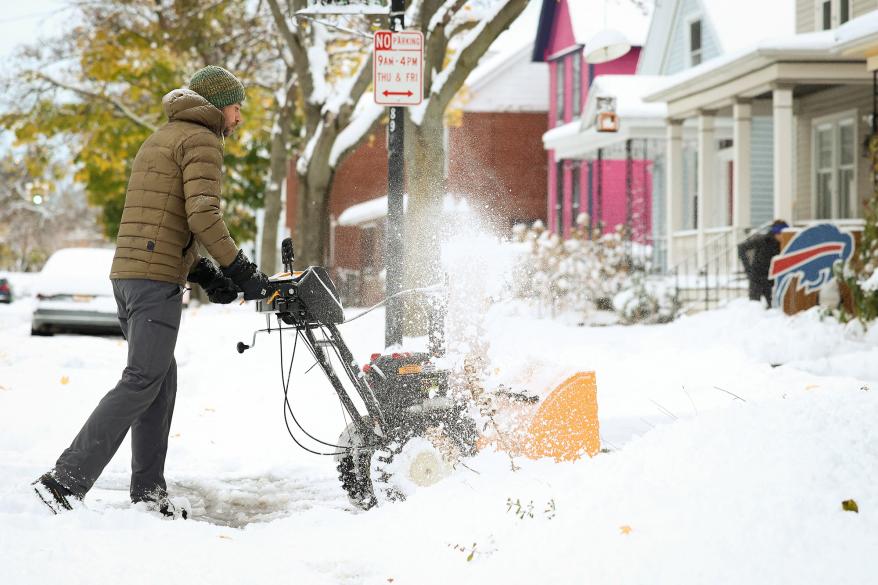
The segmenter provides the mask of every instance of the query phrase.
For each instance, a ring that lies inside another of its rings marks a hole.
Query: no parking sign
[[[375,32],[373,50],[373,83],[375,104],[387,106],[411,106],[420,104],[423,100],[423,55],[424,39],[421,31],[409,31],[395,32],[382,30]]]

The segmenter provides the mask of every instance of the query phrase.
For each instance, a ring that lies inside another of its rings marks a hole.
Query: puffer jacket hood
[[[161,99],[164,111],[170,121],[184,121],[198,124],[206,127],[219,136],[223,133],[225,120],[222,111],[211,104],[199,94],[186,88],[179,88],[168,93]]]

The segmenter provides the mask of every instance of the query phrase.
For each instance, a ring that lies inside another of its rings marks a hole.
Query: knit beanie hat
[[[244,102],[245,97],[243,84],[229,71],[220,66],[210,65],[199,70],[192,77],[189,84],[189,88],[203,97],[210,103],[219,109],[232,104]]]

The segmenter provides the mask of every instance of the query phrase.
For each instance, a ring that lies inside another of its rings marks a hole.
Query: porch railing
[[[737,253],[740,241],[734,228],[725,228],[721,231],[715,230],[700,249],[696,248],[670,270],[669,274],[674,280],[675,298],[678,306],[684,310],[707,310],[718,307],[732,300],[747,296],[748,292],[748,281]],[[760,231],[768,227],[767,223],[747,232]]]

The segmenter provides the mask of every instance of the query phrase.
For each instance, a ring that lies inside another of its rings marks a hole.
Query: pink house
[[[649,14],[632,1],[616,2],[600,0],[543,0],[533,56],[535,62],[547,62],[550,67],[550,89],[549,132],[543,137],[548,159],[548,228],[566,237],[580,213],[587,213],[592,225],[602,224],[607,232],[619,225],[626,226],[634,239],[646,243],[650,238],[652,228],[651,191],[652,180],[648,154],[643,152],[611,152],[598,149],[591,159],[558,157],[549,135],[564,135],[566,127],[578,130],[584,115],[590,89],[597,76],[635,74],[649,25]],[[592,36],[607,28],[618,30],[625,35],[632,47],[628,53],[618,59],[599,64],[588,64],[583,55]]]

